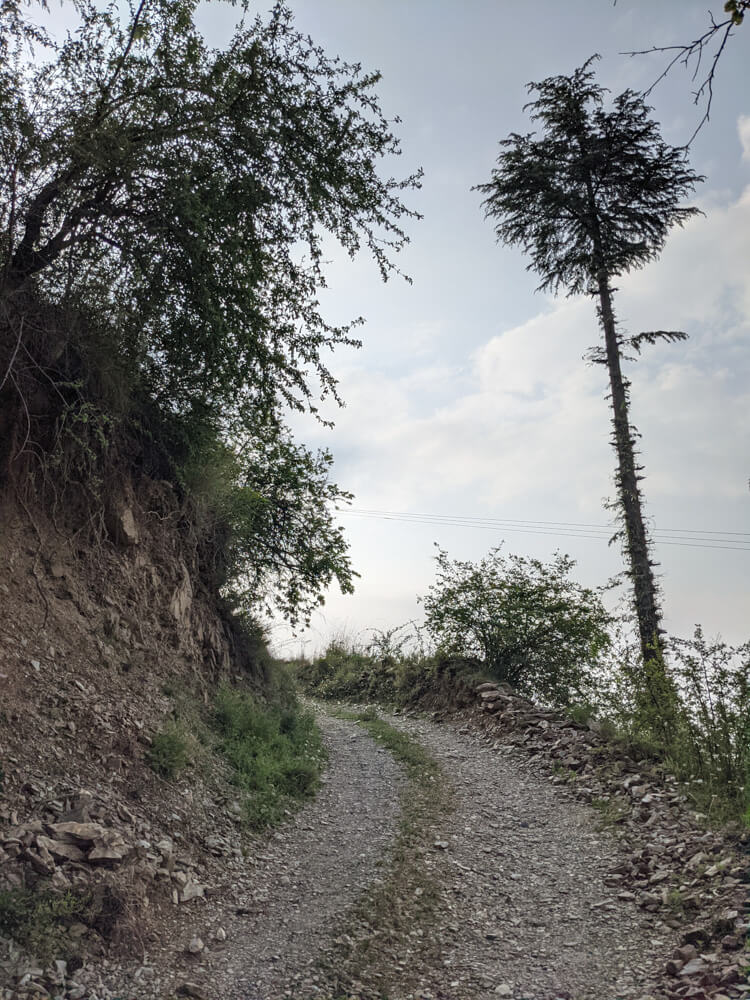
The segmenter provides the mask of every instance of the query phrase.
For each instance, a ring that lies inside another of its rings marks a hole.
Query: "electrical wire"
[[[524,519],[506,519],[465,515],[449,515],[396,511],[386,511],[371,509],[338,507],[338,513],[363,519],[371,518],[429,525],[467,527],[488,530],[527,533],[560,537],[610,541],[615,534],[615,529],[610,526],[575,522],[536,521]],[[750,551],[750,532],[723,532],[704,529],[654,529],[652,535],[657,544],[730,551]]]

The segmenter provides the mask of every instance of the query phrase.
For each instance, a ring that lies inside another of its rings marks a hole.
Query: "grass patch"
[[[91,899],[87,894],[78,895],[70,891],[59,893],[49,890],[11,889],[0,890],[0,934],[10,937],[19,945],[30,952],[42,963],[57,958],[67,958],[72,956],[71,941],[67,934],[67,929],[73,922],[89,922]]]
[[[171,719],[153,737],[147,756],[148,765],[165,779],[173,779],[190,765],[199,774],[215,767],[217,755],[230,765],[232,780],[239,790],[244,822],[251,828],[258,831],[280,822],[295,804],[312,796],[318,788],[320,773],[327,759],[313,714],[302,710],[290,684],[285,677],[268,685],[269,693],[265,700],[246,689],[226,687],[219,690],[213,705],[207,709],[196,696],[186,693],[175,697]]]
[[[450,809],[450,795],[439,766],[417,740],[392,726],[372,709],[357,712],[335,711],[337,717],[356,721],[403,765],[408,781],[401,797],[401,816],[387,871],[382,881],[371,887],[346,918],[334,953],[327,955],[321,966],[328,979],[329,996],[344,999],[359,994],[355,984],[367,980],[369,970],[378,970],[377,986],[379,997],[388,998],[391,975],[398,976],[398,989],[404,989],[404,969],[394,968],[393,956],[396,951],[413,962],[415,950],[433,953],[438,961],[440,944],[431,932],[438,924],[441,891],[437,873],[422,861],[425,849],[431,843],[437,823]]]
[[[312,713],[301,711],[296,704],[291,707],[264,705],[247,692],[224,688],[218,694],[212,723],[218,735],[219,749],[232,768],[234,781],[243,794],[243,813],[245,821],[255,831],[279,823],[294,804],[311,797],[318,788],[320,774],[326,758],[320,735]]]

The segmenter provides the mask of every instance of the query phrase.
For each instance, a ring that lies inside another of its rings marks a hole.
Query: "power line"
[[[477,521],[502,524],[518,524],[523,525],[565,527],[588,529],[595,529],[611,533],[611,526],[582,522],[564,522],[510,518],[497,518],[486,516],[462,515],[449,515],[430,513],[395,511],[387,511],[365,508],[345,508],[352,512],[382,515],[394,515],[408,517],[425,517],[441,519],[468,521]],[[659,532],[677,533],[683,535],[703,534],[727,536],[734,535],[750,538],[750,532],[719,531],[704,529],[686,529],[658,528]]]
[[[613,529],[607,524],[593,524],[583,521],[544,521],[532,520],[516,517],[480,517],[470,514],[428,514],[411,511],[397,510],[376,510],[366,507],[351,507],[346,509],[353,513],[387,515],[403,517],[424,517],[465,521],[479,521],[483,523],[500,524],[516,524],[538,526],[548,525],[552,527],[579,528],[591,528],[609,533]],[[658,528],[659,532],[676,533],[680,535],[737,535],[750,538],[750,531],[710,531],[706,529],[694,528]]]
[[[362,518],[372,518],[430,525],[467,527],[488,530],[538,534],[556,537],[579,538],[595,540],[609,540],[614,532],[614,528],[602,525],[572,522],[537,521],[457,515],[449,515],[353,508],[337,508],[339,513]],[[750,532],[722,532],[703,529],[655,529],[653,533],[655,541],[662,545],[737,551],[750,551]]]

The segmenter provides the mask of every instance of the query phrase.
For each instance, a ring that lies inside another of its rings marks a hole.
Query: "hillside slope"
[[[18,983],[29,969],[56,959],[67,960],[69,973],[88,961],[153,950],[194,935],[194,903],[225,881],[242,857],[242,808],[229,766],[210,741],[200,740],[202,712],[213,700],[220,685],[234,685],[261,695],[269,693],[273,675],[265,648],[243,635],[203,585],[175,526],[180,507],[167,483],[141,485],[139,499],[135,488],[106,514],[108,527],[94,546],[67,530],[60,530],[40,509],[6,500],[0,521],[0,823],[0,987]],[[170,780],[159,775],[158,734],[169,733],[176,716],[189,733],[186,768]],[[21,954],[11,943],[11,936],[28,944]]]

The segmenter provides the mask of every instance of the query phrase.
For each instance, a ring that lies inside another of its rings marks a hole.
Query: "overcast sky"
[[[399,261],[414,283],[381,283],[372,262],[333,254],[324,306],[335,320],[361,314],[367,319],[362,350],[339,353],[332,361],[347,405],[330,431],[299,421],[294,429],[308,444],[332,448],[337,482],[355,493],[354,509],[607,525],[602,499],[613,494],[605,369],[587,366],[581,357],[598,336],[593,303],[585,299],[554,299],[533,292],[537,282],[521,252],[498,247],[472,186],[489,178],[501,137],[530,128],[522,110],[528,81],[571,71],[598,51],[597,79],[614,92],[647,87],[665,65],[663,56],[629,58],[621,52],[692,39],[708,26],[705,1],[519,2],[427,0],[300,0],[292,4],[299,25],[331,52],[383,73],[379,93],[386,112],[401,117],[402,172],[424,167],[424,188],[410,200],[425,218],[410,228],[412,242]],[[641,432],[647,509],[655,528],[750,533],[750,25],[743,25],[728,45],[718,70],[712,115],[692,146],[691,166],[708,177],[695,199],[706,212],[672,234],[660,261],[620,281],[616,311],[627,330],[682,329],[691,334],[689,343],[653,348],[632,368],[634,421]],[[435,541],[457,558],[478,559],[502,539],[508,551],[548,558],[557,547],[573,555],[582,582],[600,584],[622,568],[620,552],[600,538],[569,537],[558,523],[541,534],[350,515],[343,517],[360,581],[353,597],[332,591],[305,642],[308,653],[336,632],[365,639],[369,628],[387,628],[419,616],[417,598],[433,580]],[[687,634],[697,622],[735,642],[750,638],[750,552],[657,543],[667,628]],[[678,146],[689,139],[702,113],[693,105],[691,77],[678,65],[649,98],[666,140]]]
[[[548,522],[542,533],[396,520],[353,513],[343,516],[359,581],[355,595],[343,597],[334,588],[310,632],[294,640],[282,626],[275,628],[276,648],[289,653],[320,648],[333,633],[366,640],[369,628],[389,628],[420,616],[416,596],[425,593],[433,579],[435,542],[456,558],[477,559],[503,540],[506,550],[548,559],[558,547],[575,558],[581,582],[598,585],[623,568],[620,551],[569,526],[609,524],[602,500],[613,494],[606,371],[587,366],[581,356],[599,337],[592,301],[540,296],[521,252],[498,247],[472,186],[489,179],[501,138],[531,128],[523,111],[527,82],[573,70],[598,51],[597,81],[614,91],[647,88],[666,65],[663,54],[628,58],[625,51],[692,40],[709,25],[705,0],[538,0],[534,4],[505,0],[290,0],[298,25],[328,51],[383,73],[378,92],[386,114],[401,117],[402,159],[388,166],[403,175],[423,166],[425,184],[408,200],[425,218],[409,227],[411,241],[398,263],[414,280],[381,282],[375,264],[363,256],[352,263],[333,246],[323,306],[332,322],[364,315],[363,349],[341,351],[331,360],[347,408],[326,414],[337,422],[332,431],[309,420],[294,420],[294,431],[307,445],[332,449],[337,483],[355,494],[354,510]],[[677,544],[656,543],[667,628],[686,635],[696,622],[734,642],[750,638],[750,72],[750,22],[738,28],[719,63],[711,119],[692,144],[691,166],[707,177],[695,200],[706,213],[672,234],[660,261],[619,281],[616,309],[626,330],[683,329],[691,335],[688,343],[654,348],[632,367],[632,417],[640,431],[647,512],[656,531]],[[700,118],[689,73],[677,65],[649,98],[666,140],[677,146],[688,141]],[[239,8],[214,1],[200,9],[200,24],[211,43],[226,41]],[[746,550],[703,547],[712,536],[679,536],[677,529],[726,533]],[[721,1],[711,5],[717,18],[723,18]]]

